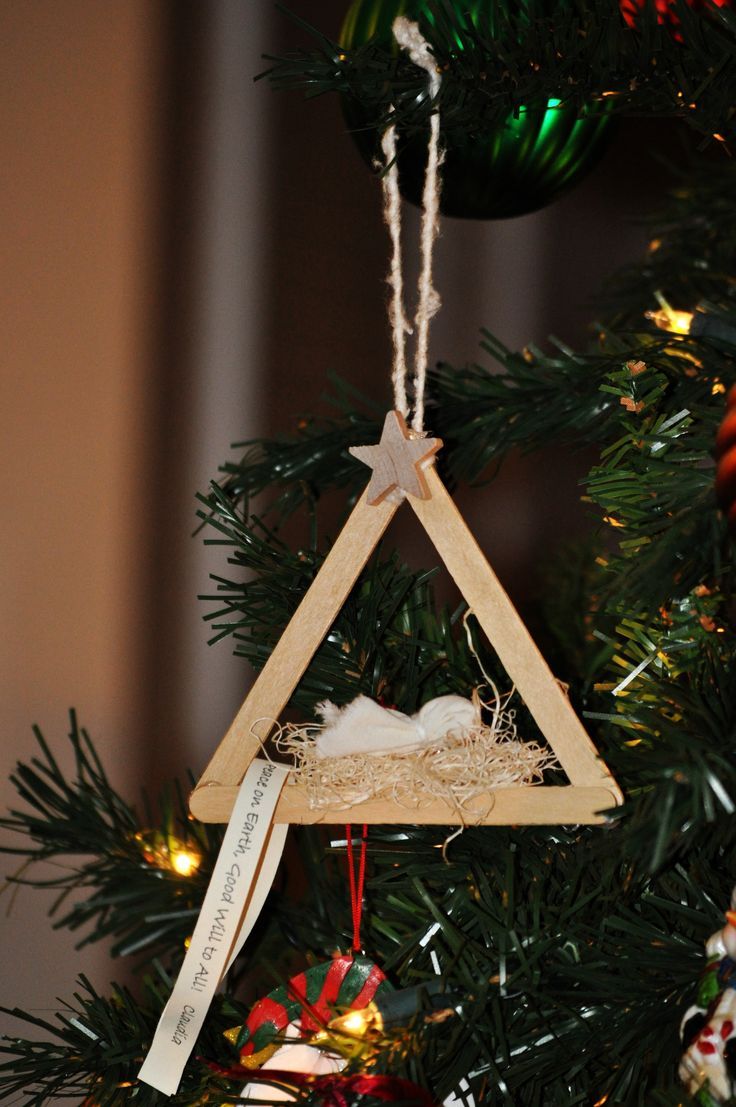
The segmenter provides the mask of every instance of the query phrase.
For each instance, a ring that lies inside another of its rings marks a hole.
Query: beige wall
[[[154,61],[161,46],[163,5],[153,0],[5,0],[0,6],[0,135],[2,195],[0,210],[0,366],[0,460],[3,528],[0,538],[0,796],[4,808],[13,794],[6,779],[16,759],[34,752],[30,724],[36,721],[62,751],[67,707],[74,704],[105,755],[117,748],[124,755],[109,759],[115,781],[137,794],[142,764],[136,722],[137,678],[133,652],[142,569],[136,555],[139,526],[136,515],[143,482],[153,276],[149,246],[155,194],[152,161],[159,97]],[[2,1003],[47,1008],[55,995],[68,995],[80,967],[92,972],[105,953],[69,956],[71,937],[50,934],[40,894],[24,889],[3,926],[5,953],[17,971],[3,974]]]

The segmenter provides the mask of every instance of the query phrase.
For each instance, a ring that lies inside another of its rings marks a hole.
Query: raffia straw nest
[[[294,760],[294,771],[289,780],[305,786],[311,809],[346,809],[358,803],[376,798],[389,799],[413,811],[441,798],[461,815],[465,812],[477,816],[478,810],[469,811],[473,800],[502,787],[541,784],[545,769],[557,764],[551,751],[535,742],[522,741],[517,734],[514,711],[507,706],[512,693],[488,703],[482,702],[476,690],[473,699],[477,706],[476,723],[463,731],[450,733],[437,743],[414,752],[394,753],[360,753],[326,758],[316,753],[315,736],[324,728],[319,724],[298,725],[286,723],[275,737],[276,749]]]

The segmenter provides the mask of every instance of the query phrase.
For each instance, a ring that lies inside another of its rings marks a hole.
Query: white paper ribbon
[[[289,772],[289,768],[257,758],[251,764],[242,782],[190,944],[171,996],[162,1014],[150,1049],[137,1078],[167,1095],[174,1095],[178,1089],[182,1074],[220,982],[255,924],[271,885],[282,853],[287,829],[285,825],[273,826],[272,820],[280,794]]]

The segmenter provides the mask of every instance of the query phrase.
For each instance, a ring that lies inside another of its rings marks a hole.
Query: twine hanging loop
[[[401,201],[398,175],[396,125],[391,123],[382,137],[382,148],[385,160],[383,177],[384,219],[389,230],[392,252],[387,282],[391,290],[389,309],[393,348],[392,380],[395,406],[417,434],[424,433],[424,398],[428,360],[429,324],[441,305],[441,299],[433,284],[433,250],[439,231],[440,170],[444,155],[440,147],[440,119],[436,101],[442,84],[436,62],[417,24],[400,15],[393,23],[394,38],[415,64],[428,73],[428,93],[436,108],[430,116],[430,132],[423,194],[420,245],[421,264],[418,285],[417,305],[413,326],[409,322],[404,305],[401,236]],[[415,335],[413,378],[413,414],[409,420],[408,380],[409,376],[406,359],[406,336]]]

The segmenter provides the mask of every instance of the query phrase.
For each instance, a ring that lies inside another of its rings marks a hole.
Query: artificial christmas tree
[[[703,942],[721,923],[736,869],[736,690],[732,599],[733,548],[716,502],[714,452],[727,389],[734,379],[734,170],[726,159],[692,167],[654,230],[649,255],[610,282],[609,313],[589,351],[511,352],[489,335],[483,346],[497,366],[438,366],[429,373],[429,423],[445,444],[439,463],[449,481],[476,481],[509,450],[557,441],[586,443],[599,451],[583,493],[600,525],[589,547],[549,568],[546,652],[627,799],[602,826],[469,827],[449,843],[446,828],[412,824],[370,828],[361,942],[396,990],[425,990],[400,1025],[390,1021],[340,1070],[295,1087],[335,1103],[360,1095],[425,1102],[551,1105],[686,1101],[677,1081],[681,1024],[705,961]],[[183,957],[220,843],[220,832],[189,818],[182,800],[143,820],[112,790],[86,737],[73,725],[77,778],[66,780],[48,750],[16,773],[21,802],[4,825],[26,836],[15,848],[22,857],[90,857],[58,883],[88,890],[65,919],[147,960],[138,994],[117,988],[106,1000],[85,981],[59,1026],[21,1012],[38,1035],[4,1043],[2,1093],[36,1105],[62,1093],[99,1105],[166,1102],[136,1076]],[[202,520],[229,549],[233,578],[219,575],[210,622],[261,670],[325,561],[331,544],[319,533],[318,502],[331,488],[356,501],[367,475],[348,447],[380,439],[380,422],[368,411],[344,406],[333,420],[307,420],[289,437],[254,444],[202,498]],[[362,694],[409,715],[435,696],[471,696],[481,668],[502,688],[504,672],[463,614],[436,601],[429,573],[409,568],[382,547],[369,561],[292,694],[290,705],[308,719],[326,697],[339,707]],[[211,1008],[176,1097],[181,1105],[234,1102],[244,1082],[225,1032],[250,1023],[245,995],[264,996],[337,950],[353,949],[355,934],[342,858],[352,834],[307,827],[291,831],[303,859],[307,886],[276,891]],[[575,63],[589,103],[593,82],[614,76],[626,107],[684,116],[700,128],[728,136],[736,43],[730,11],[681,13],[682,43],[650,21],[626,28],[616,5],[597,39],[590,32],[604,2],[592,0],[550,33],[551,54],[529,80],[541,97],[558,78],[558,47],[581,41]],[[379,120],[389,101],[404,113],[423,78],[402,61],[399,85],[386,85],[380,50],[331,64],[329,42],[324,53],[283,61],[276,75],[287,81],[325,81],[342,93],[347,73]],[[479,102],[470,95],[459,118],[460,85],[480,57],[444,58],[443,94],[454,127],[466,126]],[[678,310],[699,311],[719,327],[662,330],[652,318],[658,295]],[[669,78],[686,84],[700,67],[702,95],[687,115]],[[286,518],[306,524],[312,540],[292,548],[282,534]],[[641,57],[646,35],[658,35],[657,75]],[[728,1075],[696,1094],[726,1099],[733,1090]],[[428,1000],[438,982],[447,1001],[438,1011]],[[517,715],[532,738],[534,723],[519,703]],[[702,75],[706,46],[719,73]],[[637,58],[647,73],[632,90]],[[590,67],[604,53],[608,60],[601,75]],[[502,87],[497,112],[509,110]]]

